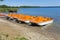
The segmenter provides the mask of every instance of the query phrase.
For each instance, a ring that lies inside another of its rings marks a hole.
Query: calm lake
[[[50,32],[57,33],[55,34],[60,34],[60,8],[20,8],[18,11],[18,13],[21,13],[30,15],[41,16],[50,17],[54,19],[54,24],[47,30]]]

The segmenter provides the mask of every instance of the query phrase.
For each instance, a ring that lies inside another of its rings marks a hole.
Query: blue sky
[[[5,5],[5,4],[11,6],[60,6],[60,0],[5,0],[1,2],[0,3],[1,6],[2,4]]]

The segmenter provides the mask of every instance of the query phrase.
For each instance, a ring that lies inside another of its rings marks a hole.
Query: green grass
[[[19,35],[20,36],[16,35],[15,37],[11,38],[9,34],[1,33],[0,34],[0,40],[29,40],[27,38],[23,37],[22,37]]]
[[[14,10],[12,11],[16,10],[17,12],[18,8],[1,8],[0,6],[0,12],[9,12],[9,10]]]
[[[16,37],[15,40],[29,40],[27,38],[23,37]]]

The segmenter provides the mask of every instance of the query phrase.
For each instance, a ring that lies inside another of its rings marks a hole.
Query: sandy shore
[[[53,33],[49,33],[51,32],[46,31],[46,29],[42,28],[42,29],[39,27],[35,27],[29,26],[25,24],[19,24],[14,22],[8,21],[4,19],[1,19],[0,17],[0,33],[2,33],[9,34],[11,39],[12,38],[13,38],[17,35],[23,36],[30,40],[60,40],[60,35]]]

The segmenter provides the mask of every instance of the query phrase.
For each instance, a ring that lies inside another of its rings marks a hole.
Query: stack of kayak
[[[0,17],[5,17],[6,15],[7,14],[0,13]]]
[[[42,26],[40,25],[45,25],[53,23],[53,19],[49,17],[38,16],[34,16],[22,14],[18,14],[14,13],[13,14],[11,13],[6,15],[6,19],[10,20],[14,20],[19,23],[22,23],[23,22],[29,25],[36,24]]]

